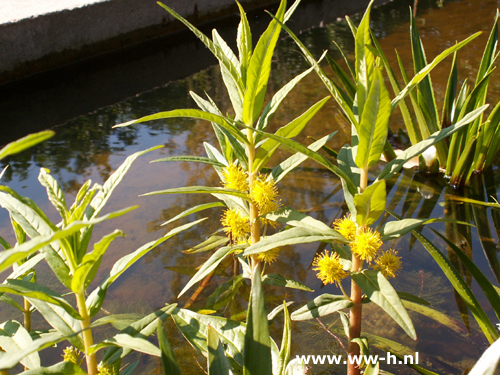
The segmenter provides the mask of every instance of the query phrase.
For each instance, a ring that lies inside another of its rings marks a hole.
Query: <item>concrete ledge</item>
[[[17,0],[15,6],[6,4],[0,5],[0,44],[0,83],[19,78],[116,49],[122,48],[144,40],[168,34],[181,28],[181,24],[177,22],[153,0],[44,0],[40,1],[30,0]],[[236,11],[235,0],[164,0],[163,2],[194,23],[198,24],[222,17]],[[245,9],[249,10],[277,2],[272,0],[240,0]]]

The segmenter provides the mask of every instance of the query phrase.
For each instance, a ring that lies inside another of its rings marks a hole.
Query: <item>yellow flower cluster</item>
[[[398,252],[392,249],[391,249],[378,256],[375,262],[376,264],[375,269],[379,270],[386,278],[394,278],[401,269],[401,257],[398,257]]]
[[[354,240],[350,244],[352,252],[359,256],[359,258],[363,260],[368,260],[370,263],[376,255],[378,251],[383,244],[380,238],[380,235],[378,231],[374,231],[370,228],[359,228]]]
[[[111,365],[101,363],[101,364],[98,365],[98,375],[113,375],[116,373]]]
[[[248,178],[248,174],[243,169],[240,165],[238,165],[231,163],[229,166],[223,169],[223,185],[225,188],[237,190],[241,191],[245,191],[249,190]]]
[[[80,351],[72,346],[68,346],[63,351],[63,361],[67,362],[71,362],[75,364],[80,365],[84,359],[80,359]]]
[[[351,214],[350,213],[345,216],[345,217],[338,220],[333,223],[334,227],[335,231],[336,230],[349,241],[353,241],[355,238],[357,230],[357,227],[352,218]]]
[[[249,217],[237,209],[229,209],[224,212],[221,222],[227,235],[231,235],[235,242],[246,241],[250,232],[250,228]]]
[[[264,262],[268,264],[271,264],[276,261],[280,254],[282,250],[281,248],[275,248],[268,251],[257,254],[257,258],[260,262]]]
[[[318,271],[317,276],[324,284],[340,283],[341,280],[348,276],[348,273],[344,271],[339,255],[335,253],[330,254],[325,250],[324,252],[316,257],[313,262],[313,270]]]

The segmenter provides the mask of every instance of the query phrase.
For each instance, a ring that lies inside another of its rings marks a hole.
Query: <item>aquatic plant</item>
[[[197,223],[188,224],[174,229],[162,237],[143,246],[118,260],[98,287],[86,296],[87,289],[97,273],[102,260],[111,243],[118,237],[125,236],[122,231],[116,230],[95,243],[92,251],[88,251],[94,226],[102,222],[122,215],[136,208],[132,207],[100,216],[102,210],[136,158],[158,147],[133,154],[114,172],[102,186],[98,184],[91,185],[90,180],[83,184],[76,196],[74,203],[68,208],[63,191],[47,169],[40,169],[39,181],[46,189],[49,200],[61,215],[61,222],[55,225],[33,201],[20,195],[6,186],[0,186],[0,205],[8,210],[19,242],[12,247],[1,240],[6,249],[0,256],[0,271],[13,265],[14,271],[0,286],[0,292],[23,296],[30,304],[16,307],[26,315],[30,306],[37,310],[55,330],[46,332],[38,331],[26,324],[24,328],[14,320],[3,323],[2,347],[5,351],[0,357],[0,369],[8,369],[20,362],[30,369],[36,369],[41,365],[37,351],[67,339],[75,349],[68,349],[65,353],[65,363],[57,366],[70,366],[75,373],[83,373],[79,366],[77,351],[81,351],[85,357],[88,373],[94,375],[99,372],[96,354],[101,348],[112,347],[104,356],[115,369],[119,369],[121,357],[131,351],[126,339],[131,334],[126,331],[99,343],[94,342],[93,331],[96,326],[114,321],[112,316],[92,322],[92,318],[99,312],[109,287],[116,279],[145,254],[171,237]],[[35,282],[33,268],[41,259],[45,259],[57,278],[76,300],[76,308],[59,293]],[[134,350],[147,350],[149,342],[136,337]],[[18,345],[19,337],[23,337],[22,349]],[[5,303],[14,301],[3,295]],[[30,333],[37,335],[32,339]],[[41,369],[36,373],[45,373]],[[38,255],[29,257],[39,251]],[[120,353],[116,354],[118,346]]]

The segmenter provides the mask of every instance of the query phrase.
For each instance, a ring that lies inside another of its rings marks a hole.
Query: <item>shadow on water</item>
[[[53,219],[56,214],[48,204],[45,193],[36,180],[39,166],[49,168],[63,187],[69,202],[86,178],[101,183],[129,154],[162,143],[165,148],[139,158],[109,203],[109,211],[140,203],[139,210],[95,228],[95,239],[119,227],[128,237],[116,241],[94,282],[96,286],[118,258],[165,233],[178,224],[160,225],[188,207],[211,201],[208,195],[188,195],[137,197],[145,192],[189,185],[221,186],[211,166],[188,163],[149,163],[150,160],[172,155],[200,155],[204,153],[202,142],[214,143],[213,133],[206,123],[193,120],[171,119],[133,127],[110,129],[113,125],[156,112],[195,106],[189,96],[190,89],[200,95],[206,91],[225,113],[230,107],[217,66],[206,68],[212,62],[204,57],[193,57],[194,69],[206,69],[171,83],[166,71],[174,71],[174,79],[188,76],[181,59],[173,65],[170,59],[176,52],[155,51],[155,41],[143,59],[126,61],[120,69],[114,70],[115,61],[84,76],[74,76],[66,82],[70,90],[65,94],[61,80],[51,85],[41,77],[33,92],[26,91],[28,84],[18,86],[10,98],[6,91],[0,94],[0,120],[13,128],[26,131],[24,124],[41,122],[44,127],[66,122],[51,140],[7,161],[10,166],[4,178],[10,187],[31,198]],[[447,314],[453,323],[448,328],[412,312],[419,339],[416,343],[406,337],[403,331],[375,306],[364,311],[364,330],[371,335],[379,335],[401,343],[410,351],[419,351],[424,364],[442,374],[460,374],[477,360],[485,345],[476,325],[434,261],[414,238],[408,236],[385,245],[395,248],[403,258],[403,271],[395,280],[396,289],[407,291],[430,302],[432,307]],[[467,253],[490,280],[497,282],[500,274],[498,260],[498,235],[500,228],[500,211],[456,203],[446,199],[447,194],[455,194],[442,177],[428,177],[406,170],[390,184],[389,209],[405,217],[452,217],[477,226],[432,224]],[[110,313],[135,312],[143,315],[174,301],[183,305],[192,292],[178,301],[177,296],[195,269],[207,259],[208,253],[188,255],[181,253],[220,229],[220,210],[195,214],[184,220],[196,220],[208,215],[207,225],[192,228],[155,249],[110,288],[103,308]],[[419,1],[418,25],[429,59],[453,43],[479,30],[487,31],[497,5],[496,1],[445,2],[443,9],[439,1]],[[306,163],[279,184],[282,201],[328,224],[345,213],[339,179],[312,163]],[[268,272],[283,274],[314,289],[315,293],[270,287],[266,289],[268,311],[282,303],[283,299],[294,300],[296,307],[324,292],[338,294],[335,286],[324,287],[309,268],[319,245],[286,247],[277,262],[269,266]],[[317,57],[327,48],[340,60],[332,38],[352,57],[353,47],[351,33],[344,21],[333,22],[342,14],[332,12],[338,1],[305,1],[299,20],[292,20],[293,25],[322,25],[299,34],[307,46]],[[389,58],[396,47],[409,71],[411,67],[408,33],[408,7],[413,1],[394,1],[373,10],[373,28]],[[294,323],[292,354],[339,354],[343,349],[317,321]],[[270,126],[274,128],[290,121],[328,93],[314,75],[310,75],[289,95]],[[308,66],[290,39],[284,39],[278,44],[269,87],[270,95]],[[328,132],[339,131],[329,146],[338,150],[348,139],[350,130],[331,99],[299,140],[308,143],[307,136],[318,138]],[[176,354],[189,374],[203,374],[197,362],[204,363],[185,342],[170,322],[166,324]],[[471,57],[479,58],[486,40],[484,36],[461,53],[460,77],[474,77],[477,64]],[[498,191],[499,171],[485,174],[485,184],[466,191],[467,196],[492,201]],[[205,308],[209,295],[232,275],[229,263],[227,269],[214,277],[194,305],[194,309]],[[154,358],[134,354],[129,360],[139,359],[142,374],[158,373],[160,364]],[[432,80],[438,91],[443,93],[450,62],[436,68]],[[479,290],[449,248],[448,256],[475,292]],[[12,241],[7,214],[0,212],[1,235]],[[57,284],[43,264],[38,275],[40,283]],[[344,368],[314,366],[315,374],[343,373]],[[340,325],[335,315],[321,320],[334,334]],[[426,227],[421,232],[444,250],[447,245]],[[245,309],[248,289],[237,297],[233,311]],[[491,81],[491,102],[500,98],[500,84]],[[44,358],[46,364],[60,360],[60,347]],[[273,334],[279,341],[281,321],[279,316],[271,325]],[[14,317],[13,309],[1,307],[0,320]],[[386,370],[399,374],[411,373],[405,368],[395,366]],[[82,87],[87,84],[103,98],[94,98]],[[401,122],[396,116],[391,125],[397,137]],[[267,23],[267,18],[255,18],[256,27]],[[276,163],[288,155],[283,151],[276,153]],[[100,332],[100,338],[112,335],[114,330]],[[193,41],[193,50],[205,50]],[[400,146],[405,146],[404,136],[399,138]],[[47,91],[42,90],[45,81],[49,84]],[[52,103],[59,100],[60,110]],[[320,16],[311,16],[313,8]]]

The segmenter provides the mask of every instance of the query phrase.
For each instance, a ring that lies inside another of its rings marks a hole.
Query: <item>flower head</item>
[[[268,251],[257,254],[257,259],[262,262],[264,262],[270,264],[276,261],[280,254],[282,250],[281,248],[275,248]]]
[[[229,235],[232,235],[236,242],[240,241],[242,237],[247,237],[250,232],[249,216],[243,215],[241,211],[237,209],[227,209],[224,213],[221,221],[226,233]]]
[[[68,346],[63,351],[63,361],[67,362],[71,362],[78,365],[82,363],[83,359],[79,359],[80,355],[80,351],[72,346]]]
[[[354,241],[350,245],[352,252],[359,256],[363,260],[367,260],[371,262],[375,256],[382,245],[379,232],[378,231],[374,231],[370,228],[361,228],[356,235]]]
[[[357,227],[355,223],[352,218],[352,216],[350,213],[340,219],[335,221],[333,225],[334,225],[334,229],[336,230],[349,241],[353,241],[354,240],[356,235]]]
[[[270,212],[276,211],[281,205],[280,200],[278,196],[278,191],[276,183],[273,179],[266,179],[261,176],[259,176],[252,184],[250,196],[253,201],[259,209],[259,215],[264,215]],[[269,220],[264,220],[265,223],[269,223]]]
[[[401,257],[398,257],[398,252],[392,249],[383,253],[376,258],[375,262],[376,264],[375,269],[379,270],[386,278],[394,278],[400,270],[401,266]]]
[[[317,276],[324,284],[340,283],[341,280],[348,276],[348,273],[344,271],[339,255],[335,253],[330,254],[325,250],[324,252],[316,257],[313,262],[313,270],[318,271]]]
[[[231,163],[229,166],[223,169],[223,179],[224,177],[223,185],[225,188],[238,190],[241,191],[246,191],[249,189],[248,178],[247,174],[240,165],[238,165]]]
[[[114,369],[113,369],[112,365],[100,363],[98,367],[98,375],[114,375],[115,373]]]

